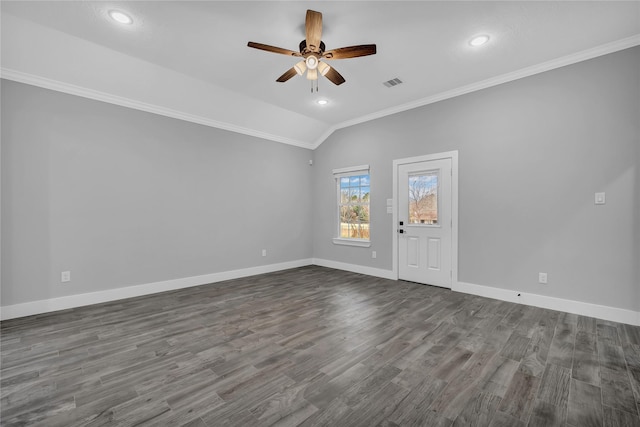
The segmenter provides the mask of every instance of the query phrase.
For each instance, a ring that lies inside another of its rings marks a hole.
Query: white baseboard
[[[5,320],[123,299],[229,280],[305,266],[310,264],[395,280],[394,271],[322,259],[312,258],[215,273],[112,289],[108,290],[36,301],[0,307],[0,320]],[[618,308],[540,295],[524,293],[505,289],[462,282],[453,283],[452,290],[454,291],[506,301],[593,317],[628,324],[640,326],[640,312]]]
[[[313,258],[311,262],[315,265],[342,270],[388,279],[396,280],[392,270],[388,270],[365,266],[352,264],[329,260]]]
[[[577,301],[515,291],[511,290],[467,283],[463,282],[458,282],[451,287],[453,291],[476,295],[500,300],[560,311],[592,317],[627,324],[640,326],[640,312],[607,306],[600,305]]]
[[[152,294],[167,291],[208,284],[228,280],[300,267],[312,264],[312,259],[302,259],[293,261],[247,268],[190,277],[130,286],[95,292],[73,295],[6,306],[0,308],[0,320],[5,320],[90,305]]]

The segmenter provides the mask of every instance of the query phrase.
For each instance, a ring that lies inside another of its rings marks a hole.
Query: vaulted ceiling
[[[48,1],[40,2],[2,1],[2,77],[113,103],[312,149],[336,129],[526,76],[640,44],[640,2],[591,1],[585,2],[557,1],[534,2],[380,1],[281,1],[151,1],[129,2]],[[327,49],[369,43],[377,44],[377,55],[330,62],[347,80],[339,87],[321,77],[318,92],[311,93],[309,81],[299,75],[283,84],[275,80],[298,59],[248,48],[248,40],[296,50],[304,35],[304,21],[307,8],[323,13],[323,37]],[[110,10],[123,11],[133,18],[133,24],[121,25],[109,18]],[[471,37],[482,34],[490,36],[489,42],[479,47],[470,46]],[[403,84],[387,88],[382,82],[399,77]],[[319,106],[319,98],[329,102]]]

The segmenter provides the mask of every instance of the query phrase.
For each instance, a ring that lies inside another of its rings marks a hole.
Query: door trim
[[[451,266],[452,270],[451,285],[452,290],[456,285],[458,281],[458,150],[413,157],[393,160],[393,178],[392,197],[393,201],[392,230],[393,235],[392,244],[392,275],[397,281],[399,277],[398,258],[398,241],[397,230],[399,205],[398,196],[398,166],[402,165],[427,161],[446,159],[451,159],[452,172],[451,189],[451,214],[452,218],[451,237],[452,241],[451,250]]]

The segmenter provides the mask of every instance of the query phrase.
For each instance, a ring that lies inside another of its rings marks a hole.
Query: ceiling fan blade
[[[339,73],[332,67],[329,67],[328,71],[324,74],[324,76],[336,85],[339,85],[345,82],[345,80],[343,76]]]
[[[288,70],[275,81],[280,82],[285,82],[287,81],[298,74],[296,71],[295,67],[292,67],[292,68]]]
[[[291,56],[295,56],[299,57],[302,56],[301,53],[297,52],[287,49],[277,47],[259,43],[252,42],[248,42],[247,46],[261,50]]]
[[[311,10],[307,10],[305,23],[306,41],[307,49],[314,52],[319,52],[321,40],[322,32],[322,13]]]
[[[322,55],[326,59],[344,59],[365,56],[376,54],[376,44],[368,44],[366,45],[361,45],[345,47],[340,48],[327,51]]]

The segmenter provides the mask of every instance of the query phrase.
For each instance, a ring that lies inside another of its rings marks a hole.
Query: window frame
[[[333,170],[333,176],[335,181],[336,195],[336,203],[334,213],[335,223],[334,231],[335,235],[332,240],[334,244],[359,247],[371,247],[371,175],[369,165],[360,165],[356,166],[336,169]],[[359,176],[360,175],[369,175],[369,181],[369,239],[340,237],[340,231],[341,223],[340,219],[341,195],[340,179],[342,178],[354,176]]]

